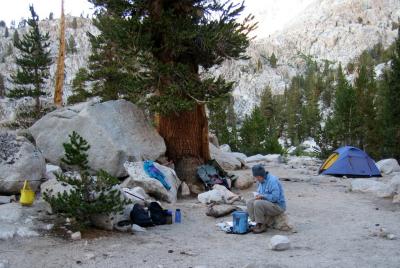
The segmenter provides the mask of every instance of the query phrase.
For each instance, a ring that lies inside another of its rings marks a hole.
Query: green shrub
[[[87,156],[86,152],[90,149],[90,145],[78,134],[74,131],[69,137],[70,143],[64,143],[65,157],[60,160],[65,164],[76,167],[79,171],[79,176],[68,176],[61,174],[56,175],[58,181],[62,183],[66,183],[72,186],[72,190],[59,193],[55,196],[51,196],[51,192],[43,192],[44,200],[49,203],[53,211],[61,216],[74,218],[79,226],[84,227],[90,225],[91,216],[97,214],[104,214],[117,213],[123,210],[124,206],[129,203],[125,198],[121,198],[121,193],[113,187],[119,183],[118,179],[112,176],[105,171],[101,170],[94,176],[89,175]]]

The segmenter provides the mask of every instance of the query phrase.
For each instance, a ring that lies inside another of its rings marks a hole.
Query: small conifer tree
[[[87,152],[91,146],[79,134],[74,131],[69,137],[69,143],[64,143],[65,157],[61,159],[62,163],[75,167],[79,170],[80,176],[67,176],[63,174],[56,174],[57,181],[71,185],[72,189],[52,196],[51,192],[43,192],[44,200],[49,203],[54,212],[66,217],[71,217],[75,219],[79,225],[83,227],[90,225],[91,217],[96,214],[102,214],[117,213],[121,211],[125,205],[129,203],[126,199],[120,197],[120,192],[113,187],[119,182],[118,179],[112,176],[105,171],[101,170],[98,172],[96,177],[89,175],[88,157]]]
[[[16,62],[18,68],[15,74],[11,75],[12,80],[15,85],[14,89],[10,90],[9,97],[18,98],[29,96],[35,99],[36,111],[39,115],[41,107],[39,97],[46,94],[43,91],[43,86],[46,80],[49,76],[49,67],[51,63],[50,53],[48,49],[50,45],[49,41],[49,35],[48,33],[44,35],[40,32],[38,23],[39,18],[34,10],[33,6],[30,6],[31,17],[28,21],[28,25],[31,27],[28,33],[24,35],[22,39],[14,43],[15,47],[21,52],[21,56],[17,57]]]
[[[72,90],[73,94],[69,97],[68,98],[68,103],[71,104],[86,101],[87,98],[91,96],[91,93],[86,90],[86,82],[87,82],[89,78],[89,74],[86,68],[80,68],[76,74],[75,77],[72,82]]]
[[[272,68],[276,68],[277,66],[277,58],[273,52],[269,60],[270,62],[270,64]]]
[[[2,74],[0,74],[0,98],[4,98],[5,94],[5,89],[4,78]]]

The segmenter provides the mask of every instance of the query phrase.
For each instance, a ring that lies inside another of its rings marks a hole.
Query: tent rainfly
[[[328,175],[338,176],[359,177],[370,177],[381,176],[380,172],[375,163],[368,155],[367,153],[362,150],[358,148],[349,146],[345,146],[338,149],[328,157],[321,167],[320,166],[319,174]]]

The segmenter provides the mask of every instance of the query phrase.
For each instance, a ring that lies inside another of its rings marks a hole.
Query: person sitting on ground
[[[247,209],[251,220],[256,222],[256,226],[252,229],[253,233],[261,233],[267,231],[267,224],[270,218],[278,215],[282,213],[286,210],[286,203],[283,188],[278,178],[270,174],[266,171],[262,165],[255,165],[252,169],[253,176],[254,176],[258,183],[257,193],[255,197],[247,202]]]

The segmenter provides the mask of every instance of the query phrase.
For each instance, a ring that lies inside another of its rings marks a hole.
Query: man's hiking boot
[[[257,224],[252,230],[252,232],[256,234],[266,232],[267,230],[267,226],[265,224],[257,223]]]

